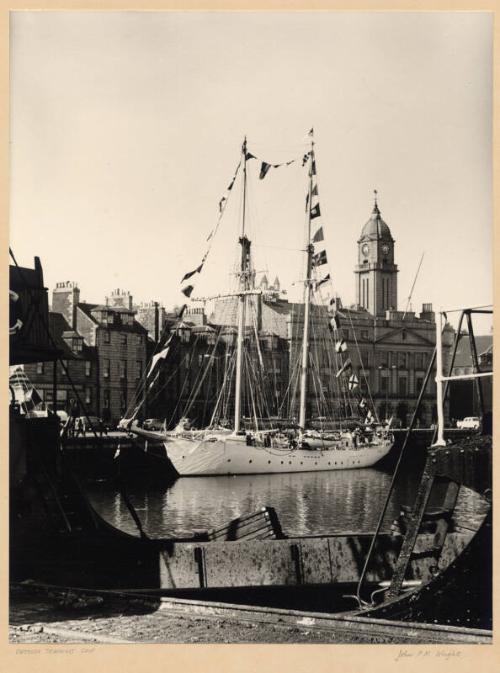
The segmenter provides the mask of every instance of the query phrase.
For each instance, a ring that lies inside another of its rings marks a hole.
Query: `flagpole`
[[[239,240],[241,247],[240,282],[240,291],[238,301],[238,327],[237,342],[236,365],[234,429],[235,433],[239,433],[241,428],[241,398],[242,366],[243,346],[245,322],[245,308],[247,284],[247,275],[250,250],[250,242],[245,234],[246,194],[247,173],[246,166],[247,145],[245,136],[242,148],[243,160],[243,201],[242,224],[242,231]]]
[[[306,278],[304,292],[304,319],[303,332],[302,355],[300,387],[299,426],[300,437],[302,437],[305,429],[306,421],[307,383],[309,344],[310,303],[311,293],[311,283],[312,263],[314,247],[311,241],[311,212],[312,186],[314,159],[314,141],[312,136],[311,142],[309,180],[308,219],[307,227],[306,264]]]

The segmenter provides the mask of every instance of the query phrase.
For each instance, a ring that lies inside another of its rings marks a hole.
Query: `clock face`
[[[390,245],[385,244],[382,246],[382,250],[383,254],[387,255],[388,254],[390,249],[389,246]]]
[[[364,256],[368,256],[369,251],[369,247],[368,244],[365,243],[362,247],[362,249],[361,249]]]

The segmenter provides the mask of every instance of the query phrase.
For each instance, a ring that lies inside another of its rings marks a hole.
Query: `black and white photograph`
[[[456,647],[493,644],[492,456],[493,402],[493,11],[15,11],[9,21],[9,644],[19,646],[181,644],[297,644],[439,646],[451,657]]]

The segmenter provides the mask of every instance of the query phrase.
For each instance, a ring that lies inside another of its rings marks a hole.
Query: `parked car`
[[[480,417],[466,417],[462,420],[457,421],[456,427],[460,429],[480,429]]]
[[[107,433],[109,429],[109,425],[104,423],[102,419],[96,416],[82,416],[76,418],[74,428],[76,433],[79,430],[84,433],[91,432],[93,430],[98,433],[102,433],[103,432]]]
[[[144,430],[155,431],[159,431],[163,430],[164,425],[164,421],[160,419],[150,418],[145,420],[143,424],[143,428]]]

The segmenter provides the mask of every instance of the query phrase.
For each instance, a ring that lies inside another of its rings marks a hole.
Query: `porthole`
[[[290,460],[289,463],[290,466],[292,464]]]
[[[300,465],[303,465],[303,462],[301,460]]]
[[[251,458],[249,461],[250,465],[252,462]]]
[[[271,461],[269,459],[268,464],[271,464]]]
[[[231,462],[231,459],[228,459],[227,461],[228,463]]]
[[[284,463],[284,461],[281,461],[282,466]]]

